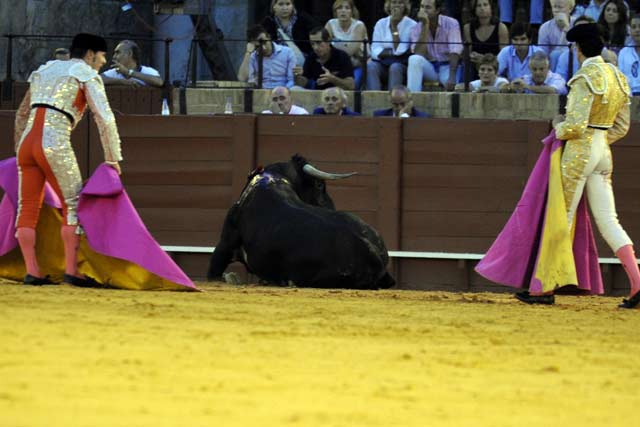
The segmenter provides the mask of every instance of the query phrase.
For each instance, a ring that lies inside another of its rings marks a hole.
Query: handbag
[[[296,66],[303,66],[305,61],[305,56],[299,48],[295,43],[281,28],[277,28],[278,37],[292,50],[296,59]]]

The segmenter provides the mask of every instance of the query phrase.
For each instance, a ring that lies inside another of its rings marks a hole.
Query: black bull
[[[387,271],[388,253],[383,240],[376,230],[352,214],[335,210],[333,202],[327,193],[324,180],[345,178],[353,174],[330,174],[317,170],[303,158],[296,155],[289,162],[273,164],[252,173],[239,199],[228,211],[220,238],[211,258],[207,278],[211,280],[219,280],[230,262],[237,261],[244,263],[249,272],[270,283],[279,284],[291,283],[303,287],[369,289],[389,288],[396,283]]]

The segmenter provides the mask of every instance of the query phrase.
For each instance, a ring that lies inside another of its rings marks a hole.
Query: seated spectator
[[[558,59],[562,52],[568,50],[567,46],[566,33],[573,25],[575,18],[570,15],[575,5],[575,0],[551,0],[551,6],[553,18],[543,23],[539,30],[538,37],[538,45],[549,57],[552,70],[555,70]]]
[[[412,92],[422,91],[422,84],[424,79],[431,81],[437,81],[448,90],[453,90],[455,85],[459,59],[463,49],[459,23],[455,19],[441,14],[442,0],[421,0],[418,15],[419,22],[411,31],[411,49],[414,54],[409,57],[408,66],[407,85]]]
[[[605,39],[608,39],[608,48],[617,52],[621,50],[626,45],[634,43],[629,37],[628,20],[628,11],[627,7],[622,0],[609,0],[604,3],[604,8],[597,23],[607,30]]]
[[[571,48],[572,63],[571,70],[569,68],[569,49],[564,50],[559,56],[556,65],[555,72],[559,74],[568,82],[578,69],[579,69],[580,65],[577,58],[577,52],[574,44]],[[576,18],[573,25],[580,25],[586,23],[596,23],[592,18],[585,16],[581,16]]]
[[[376,110],[373,114],[374,117],[380,116],[407,117],[417,117],[428,118],[430,115],[415,108],[414,105],[411,92],[406,86],[397,86],[392,88],[389,94],[391,104],[391,108]]]
[[[593,19],[595,23],[598,21],[602,14],[606,5],[606,0],[589,0],[587,6],[583,6],[580,10],[577,6],[574,16],[580,16],[584,15]],[[628,11],[629,9],[628,4],[626,0],[624,2],[624,3]]]
[[[294,76],[296,85],[308,89],[323,89],[335,86],[349,90],[353,90],[355,86],[354,80],[353,67],[350,58],[344,51],[337,49],[331,45],[329,32],[324,27],[317,27],[310,32],[309,37],[313,50],[306,60],[301,75],[299,67],[294,68]]]
[[[272,89],[278,86],[285,86],[291,88],[294,84],[294,78],[293,71],[296,64],[293,52],[286,46],[278,45],[272,42],[269,35],[262,26],[257,25],[247,30],[247,39],[249,40],[244,57],[238,72],[238,80],[257,84],[259,79],[259,72],[260,52],[262,55],[263,66],[262,73],[262,88]]]
[[[296,59],[296,65],[301,66],[304,64],[306,56],[313,52],[308,40],[308,35],[311,29],[319,25],[314,19],[304,12],[298,12],[295,7],[293,0],[271,0],[271,15],[264,18],[261,24],[267,31],[274,42],[278,44],[285,45],[292,50]]]
[[[407,68],[407,62],[410,52],[410,31],[417,23],[407,16],[411,10],[410,0],[385,0],[384,9],[388,16],[377,21],[374,28],[371,46],[371,58],[367,63],[367,79],[366,86],[368,90],[382,90],[382,82],[387,79],[387,86],[391,88],[403,84]]]
[[[506,25],[500,22],[494,11],[490,0],[473,0],[471,6],[471,21],[463,26],[463,34],[464,42],[471,45],[470,59],[474,67],[472,75],[476,79],[479,65],[483,56],[489,53],[497,56],[501,48],[505,47],[509,42],[509,34]]]
[[[336,87],[331,87],[323,91],[321,95],[323,107],[317,107],[313,112],[314,115],[332,115],[355,116],[360,116],[360,114],[351,110],[347,107],[347,96],[343,89]]]
[[[332,40],[332,45],[336,48],[342,50],[349,55],[354,69],[355,87],[359,89],[362,83],[363,67],[365,60],[364,43],[361,41],[368,39],[366,26],[362,21],[358,20],[359,14],[358,10],[355,6],[353,0],[336,0],[333,5],[333,14],[334,18],[328,21],[325,27],[329,33]]]
[[[634,96],[640,95],[640,14],[635,14],[631,20],[631,36],[633,39],[633,44],[636,46],[628,46],[622,49],[619,54],[619,68],[626,76]]]
[[[532,54],[542,49],[531,45],[530,27],[526,24],[519,22],[515,22],[511,27],[510,36],[512,44],[502,49],[498,55],[499,70],[498,74],[505,77],[510,81],[512,81],[527,74],[529,70],[529,59]]]
[[[262,111],[262,114],[278,114],[301,115],[309,115],[308,111],[302,107],[297,106],[292,103],[291,94],[290,90],[286,87],[282,86],[277,86],[271,92],[271,102],[270,109]]]
[[[501,87],[509,83],[506,78],[498,76],[498,62],[495,56],[489,53],[482,56],[478,65],[478,72],[480,79],[469,82],[469,89],[473,92],[499,92]],[[456,90],[460,91],[464,90],[464,84],[462,83],[456,85]]]
[[[128,40],[123,40],[116,46],[112,60],[112,68],[101,74],[103,80],[105,85],[120,85],[147,86],[163,87],[164,83],[158,71],[150,67],[140,65],[140,50],[138,46],[135,42]]]
[[[54,59],[57,60],[69,60],[70,58],[70,52],[68,49],[64,48],[56,48],[54,52]]]
[[[523,93],[546,94],[554,94],[565,95],[567,92],[566,82],[560,75],[550,71],[550,66],[548,58],[545,53],[540,51],[533,54],[530,59],[529,66],[531,73],[512,81],[507,85],[502,86],[501,91],[508,92]]]

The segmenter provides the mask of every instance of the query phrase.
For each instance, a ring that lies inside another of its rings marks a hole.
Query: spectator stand
[[[171,74],[171,46],[173,39],[169,38],[161,39],[153,38],[129,37],[128,39],[136,42],[141,41],[156,43],[160,42],[164,43],[165,53],[164,70],[165,84],[162,89],[141,88],[137,89],[117,89],[107,86],[107,92],[110,99],[112,108],[123,113],[154,114],[159,114],[162,106],[162,99],[167,99],[170,106],[173,93],[172,87],[165,78]],[[13,68],[13,47],[15,39],[43,39],[47,40],[56,39],[66,41],[73,39],[73,35],[53,35],[41,34],[37,35],[15,34],[5,34],[4,36],[7,40],[6,68],[5,80],[1,84],[0,109],[16,109],[28,87],[27,83],[19,82],[14,79]],[[109,41],[120,41],[123,37],[104,37]],[[128,94],[133,93],[137,95]]]

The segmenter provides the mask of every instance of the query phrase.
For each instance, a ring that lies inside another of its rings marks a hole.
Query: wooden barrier
[[[163,245],[213,247],[217,242],[226,212],[244,187],[247,175],[256,165],[288,160],[294,153],[301,153],[321,169],[339,172],[357,171],[358,175],[349,179],[327,183],[337,208],[355,213],[379,230],[391,251],[408,251],[483,254],[511,214],[541,148],[540,141],[550,129],[547,121],[433,119],[429,120],[355,117],[347,118],[324,116],[277,116],[237,114],[218,116],[149,116],[123,115],[117,117],[123,144],[123,180],[128,192],[152,234]],[[456,259],[424,259],[396,258],[391,267],[402,289],[504,290],[477,276],[473,271],[477,256],[461,256]],[[640,185],[640,128],[634,125],[629,135],[614,145],[616,198],[621,221],[634,241],[640,240],[640,202],[637,196]],[[94,123],[84,119],[74,133],[74,144],[83,173],[89,174],[102,160],[102,151]],[[205,275],[209,254],[174,254],[177,262],[194,278],[201,279]],[[628,284],[620,266],[605,267],[604,274],[607,292],[622,293]],[[0,135],[7,141],[0,150],[2,157],[12,155],[13,112],[0,112]],[[598,244],[602,257],[613,255],[598,237]]]
[[[106,90],[110,105],[115,114],[160,114],[161,112],[163,97],[167,97],[168,105],[172,104],[173,89],[169,88],[166,90],[160,88],[142,87],[116,86],[107,86]],[[16,110],[23,98],[29,86],[28,82],[13,82],[10,94],[2,91],[5,90],[4,85],[0,82],[0,110]]]

